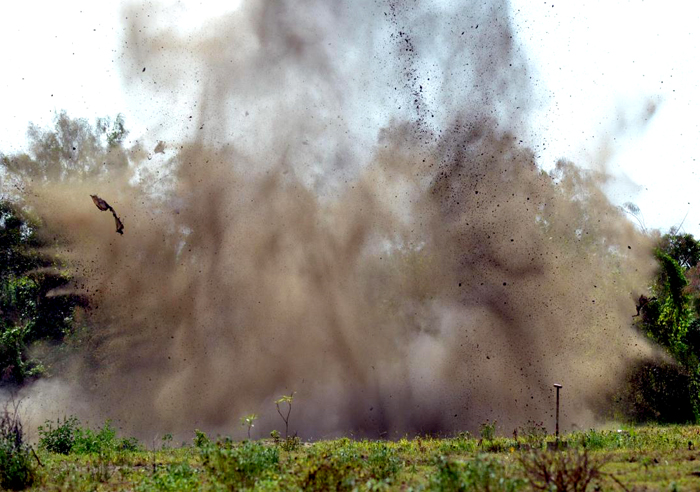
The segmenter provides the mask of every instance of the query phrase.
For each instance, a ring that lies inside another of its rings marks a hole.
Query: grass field
[[[234,442],[227,438],[212,440],[199,432],[190,444],[174,446],[169,436],[147,447],[132,440],[119,439],[108,425],[101,430],[74,433],[67,436],[53,431],[53,440],[45,440],[32,459],[35,472],[32,490],[161,490],[165,491],[202,490],[482,490],[498,491],[519,490],[700,490],[700,426],[628,427],[621,430],[577,432],[563,436],[566,449],[551,449],[554,438],[535,428],[510,438],[493,437],[486,431],[486,438],[465,434],[451,438],[420,437],[395,441],[337,439],[310,443],[289,439]],[[47,444],[68,454],[47,451]],[[73,439],[71,446],[61,448],[67,439]]]

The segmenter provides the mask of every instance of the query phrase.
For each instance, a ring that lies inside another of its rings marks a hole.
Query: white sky
[[[617,177],[608,192],[615,203],[632,201],[641,207],[647,226],[665,229],[683,222],[684,229],[700,237],[700,173],[696,159],[700,146],[700,128],[696,114],[700,108],[700,32],[696,26],[700,18],[700,3],[665,0],[629,0],[548,1],[512,0],[513,16],[518,36],[541,83],[537,87],[541,108],[535,116],[535,136],[528,139],[537,152],[542,166],[549,169],[560,156],[591,167],[607,163],[607,170]],[[32,1],[0,3],[0,142],[0,151],[11,152],[22,147],[28,121],[48,125],[55,110],[66,109],[71,116],[92,118],[124,112],[133,137],[146,133],[149,123],[141,100],[124,90],[117,66],[116,54],[122,31],[122,3],[73,0],[32,2]],[[169,1],[182,29],[192,29],[224,10],[233,9],[238,2]],[[644,125],[645,110],[651,101],[659,105],[655,116]]]

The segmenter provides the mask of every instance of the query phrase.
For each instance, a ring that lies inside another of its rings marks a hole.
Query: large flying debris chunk
[[[644,295],[640,295],[639,299],[636,305],[637,314],[632,316],[633,318],[644,314],[644,311],[648,304],[653,301],[657,300],[657,297],[655,297],[649,298]]]
[[[102,211],[106,211],[111,209],[111,207],[106,201],[95,195],[90,195],[93,201],[98,208]]]
[[[104,200],[96,195],[90,195],[94,203],[100,211],[111,211],[112,214],[115,220],[116,232],[120,234],[123,234],[124,225],[120,219],[117,215],[114,209]]]

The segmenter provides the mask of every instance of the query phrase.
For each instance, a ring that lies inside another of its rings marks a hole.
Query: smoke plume
[[[614,385],[629,361],[650,350],[630,326],[634,288],[644,286],[652,267],[648,243],[600,191],[606,177],[561,161],[552,173],[543,173],[521,136],[537,133],[527,125],[535,96],[526,55],[517,42],[507,2],[354,1],[251,1],[193,33],[180,33],[153,9],[128,8],[121,62],[127,90],[146,100],[162,126],[151,138],[168,142],[150,161],[139,147],[131,150],[129,171],[98,178],[36,186],[34,205],[51,233],[62,238],[61,254],[75,267],[75,286],[91,298],[84,322],[91,330],[83,351],[67,362],[62,376],[35,386],[31,400],[43,413],[61,415],[67,408],[96,419],[111,418],[142,437],[166,431],[185,436],[194,429],[243,435],[237,420],[246,413],[259,412],[258,437],[281,425],[272,400],[295,391],[291,428],[304,438],[344,434],[382,436],[475,429],[486,419],[497,419],[504,433],[530,419],[547,422],[552,412],[552,383],[563,383],[564,428],[593,423],[595,402]],[[90,193],[103,197],[119,211],[125,227],[121,238],[90,200]],[[56,387],[72,396],[59,402]]]

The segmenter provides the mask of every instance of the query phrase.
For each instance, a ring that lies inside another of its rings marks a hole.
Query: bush
[[[501,463],[478,456],[469,461],[463,462],[450,460],[443,456],[436,458],[436,472],[430,479],[430,490],[481,491],[487,490],[508,492],[520,490],[526,485],[526,481],[522,479],[509,477]]]
[[[211,444],[210,440],[204,432],[197,429],[195,429],[195,437],[193,440],[195,447],[200,448],[204,448]]]
[[[77,433],[72,452],[79,454],[94,454],[107,453],[111,451],[136,451],[140,449],[138,441],[134,438],[117,438],[116,431],[108,419],[100,430],[96,431],[89,428],[79,428]]]
[[[496,427],[497,421],[489,422],[488,420],[480,425],[480,434],[482,439],[488,441],[493,440],[495,436]]]
[[[529,480],[531,487],[535,490],[549,491],[553,490],[565,492],[585,492],[594,480],[598,482],[598,491],[605,482],[613,481],[618,485],[622,485],[613,475],[600,471],[605,462],[604,458],[594,459],[585,451],[581,453],[577,451],[567,452],[556,452],[540,451],[520,457],[520,462]]]
[[[402,462],[394,450],[386,446],[382,446],[377,449],[372,450],[367,458],[367,465],[369,469],[369,473],[372,478],[382,480],[392,477],[398,473]]]
[[[279,451],[274,447],[269,447],[253,442],[246,442],[240,446],[235,446],[229,438],[202,448],[202,455],[204,467],[214,476],[219,483],[236,488],[245,488],[252,487],[257,481],[273,478],[274,472],[279,472]]]
[[[76,416],[65,417],[62,423],[59,417],[56,422],[54,428],[54,422],[47,420],[43,425],[38,427],[38,432],[40,437],[39,446],[47,451],[59,454],[68,455],[72,451],[79,428],[80,423]]]
[[[0,486],[5,489],[14,490],[21,490],[31,486],[35,479],[35,473],[32,461],[32,450],[24,441],[23,428],[21,422],[15,413],[10,413],[6,408],[0,419]]]
[[[339,446],[331,450],[326,450],[314,456],[313,452],[309,456],[309,465],[302,479],[300,485],[303,490],[323,491],[328,490],[354,490],[360,488],[370,489],[370,485],[376,489],[389,485],[392,479],[398,472],[401,465],[401,461],[395,450],[380,442],[374,443],[356,443],[342,438]]]
[[[638,422],[681,423],[695,422],[695,417],[691,389],[692,377],[682,365],[663,362],[656,362],[642,361],[630,369],[626,378],[627,383],[626,387],[617,398],[613,406],[623,417],[631,421]]]
[[[137,486],[136,490],[145,492],[154,490],[179,492],[185,490],[200,490],[201,486],[199,479],[200,472],[185,462],[180,464],[171,464],[165,470],[160,470],[153,475],[148,477]]]
[[[526,444],[533,447],[541,447],[543,444],[547,436],[547,431],[543,421],[538,422],[529,419],[527,423],[523,428],[520,429],[520,434]]]
[[[302,489],[310,491],[319,491],[332,490],[337,491],[350,490],[354,490],[358,476],[358,471],[354,465],[336,457],[324,456],[319,460],[314,460],[308,471],[302,481]]]
[[[71,453],[80,454],[102,454],[114,451],[137,451],[141,449],[139,442],[134,438],[118,438],[115,430],[112,426],[110,421],[106,421],[103,427],[97,431],[87,428],[82,428],[76,416],[66,417],[62,422],[59,418],[55,423],[48,420],[38,428],[40,437],[39,446],[48,451],[66,455]]]
[[[287,437],[285,440],[281,441],[280,447],[287,452],[291,452],[296,450],[302,445],[300,440],[296,435],[291,437]]]

